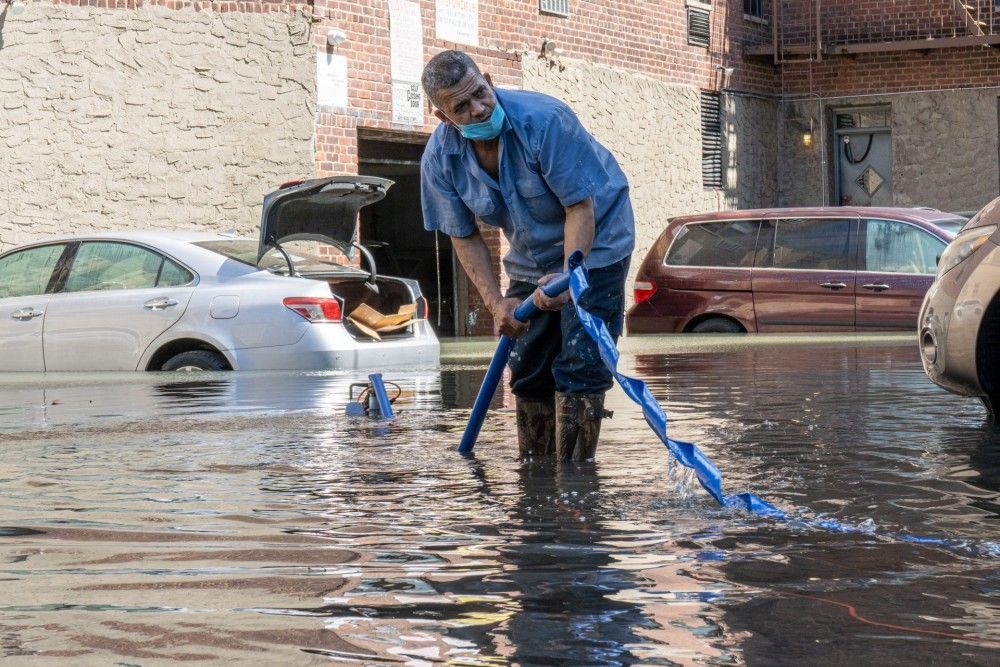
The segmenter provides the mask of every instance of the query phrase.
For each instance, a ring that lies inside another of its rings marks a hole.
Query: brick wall
[[[864,54],[853,57],[840,56],[827,59],[820,63],[787,63],[783,65],[781,79],[783,92],[788,96],[806,93],[828,96],[875,94],[923,90],[938,90],[1000,86],[1000,50],[987,47],[969,48],[943,49],[924,52],[912,51]]]
[[[958,36],[966,34],[965,21],[951,0],[824,0],[821,5],[821,33],[823,43],[856,43]],[[779,22],[781,38],[785,44],[800,44],[814,42],[816,31],[816,2],[812,0],[780,0]]]

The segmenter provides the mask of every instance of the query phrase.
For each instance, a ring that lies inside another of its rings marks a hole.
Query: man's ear
[[[489,73],[485,73],[484,72],[483,77],[486,81],[491,87],[495,88],[491,75]]]
[[[448,118],[442,111],[438,109],[434,109],[433,112],[434,116],[442,122],[447,124],[455,128],[455,123]]]

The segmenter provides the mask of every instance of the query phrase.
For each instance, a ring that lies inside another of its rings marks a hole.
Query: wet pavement
[[[987,425],[978,402],[944,393],[925,379],[911,340],[780,345],[719,337],[706,346],[683,341],[623,340],[622,371],[647,381],[668,412],[672,437],[695,442],[720,466],[729,492],[748,490],[792,513],[858,524],[868,532],[832,533],[723,510],[670,464],[665,450],[621,391],[612,393],[596,466],[557,467],[547,463],[518,464],[511,396],[499,393],[471,460],[454,453],[486,365],[478,348],[452,349],[442,370],[384,371],[402,390],[391,424],[343,416],[350,385],[364,374],[303,373],[16,375],[0,375],[0,582],[0,658],[58,664],[161,664],[175,660],[256,664],[657,665],[688,664],[999,664],[1000,654],[1000,560],[987,552],[1000,538],[1000,433]],[[905,543],[886,536],[900,532],[948,538],[956,548]]]

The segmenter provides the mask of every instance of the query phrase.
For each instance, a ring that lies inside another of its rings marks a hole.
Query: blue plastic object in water
[[[473,450],[491,401],[501,377],[514,343],[512,338],[502,335],[476,398],[469,420],[458,449],[461,454],[469,454]],[[515,310],[514,315],[518,320],[526,322],[537,314],[539,311],[529,295]],[[543,286],[543,292],[550,297],[556,296],[566,290],[569,285],[570,277],[568,273]]]
[[[380,373],[373,373],[368,376],[370,383],[372,397],[375,399],[374,404],[370,405],[369,414],[370,418],[392,419],[394,415],[393,409]],[[376,410],[378,414],[375,414]]]

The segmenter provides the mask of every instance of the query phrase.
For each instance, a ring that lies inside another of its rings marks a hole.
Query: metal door
[[[835,114],[835,144],[836,158],[834,162],[837,175],[837,200],[841,206],[893,206],[891,132],[888,125],[890,112],[887,108],[841,111]]]
[[[52,295],[45,317],[44,350],[46,371],[136,370],[140,358],[150,343],[178,320],[185,311],[193,290],[193,274],[151,249],[130,244],[104,241],[83,242],[74,258],[62,290]]]
[[[855,323],[855,256],[857,220],[850,218],[783,219],[765,222],[759,237],[757,258],[752,273],[753,300],[758,332],[799,332],[804,331],[853,332]]]

